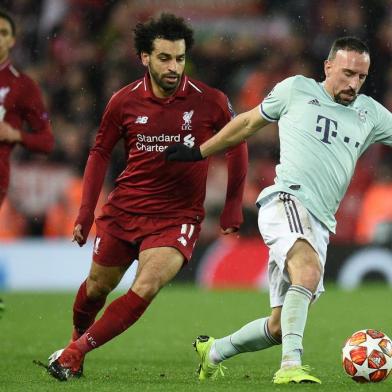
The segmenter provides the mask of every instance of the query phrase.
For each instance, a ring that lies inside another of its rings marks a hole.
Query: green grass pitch
[[[312,366],[315,374],[323,381],[323,385],[298,385],[274,386],[271,381],[274,372],[279,366],[280,348],[276,347],[262,352],[241,355],[226,362],[226,378],[213,382],[199,383],[195,374],[197,359],[191,343],[197,334],[209,334],[213,336],[222,336],[237,329],[247,322],[265,315],[269,312],[267,294],[253,291],[221,291],[207,292],[191,286],[173,285],[163,290],[140,321],[116,339],[88,355],[85,365],[85,377],[65,383],[50,378],[45,371],[32,363],[35,358],[45,362],[49,354],[61,347],[68,341],[71,329],[71,311],[74,293],[1,293],[7,307],[0,322],[0,391],[143,391],[223,391],[227,392],[307,390],[328,391],[392,391],[392,377],[379,384],[356,384],[344,374],[341,365],[340,350],[345,338],[358,329],[371,328],[379,329],[392,336],[391,289],[384,284],[363,286],[359,290],[348,292],[339,291],[333,286],[327,287],[327,291],[311,309],[304,341],[304,363]],[[121,293],[117,292],[111,299]]]

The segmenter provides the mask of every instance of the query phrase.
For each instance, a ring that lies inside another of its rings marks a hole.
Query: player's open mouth
[[[343,91],[342,93],[346,96],[350,97],[351,98],[355,98],[356,94],[354,92],[348,91]]]
[[[174,75],[172,76],[164,76],[164,78],[163,79],[169,82],[177,82],[178,80],[178,76]]]

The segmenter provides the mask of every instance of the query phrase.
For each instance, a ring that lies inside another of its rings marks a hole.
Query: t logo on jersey
[[[184,122],[182,125],[182,130],[192,130],[192,126],[191,123],[192,117],[194,113],[194,110],[191,110],[191,111],[183,113],[183,118]]]
[[[183,144],[190,148],[192,148],[194,146],[195,142],[195,137],[191,135],[193,134],[189,134],[185,136],[183,140]]]
[[[146,124],[148,121],[148,116],[138,116],[136,120],[135,119],[135,124]]]
[[[338,125],[337,121],[328,118],[320,115],[318,115],[317,120],[317,124],[321,124],[316,127],[316,132],[324,132],[323,139],[322,137],[321,141],[327,144],[331,144],[329,137],[336,137],[337,135],[337,131]]]

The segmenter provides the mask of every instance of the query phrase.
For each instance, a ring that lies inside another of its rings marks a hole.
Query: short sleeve
[[[374,134],[373,143],[382,143],[389,146],[392,146],[392,113],[379,103],[377,101],[373,100],[375,104],[377,117],[376,115],[377,120],[374,127]]]
[[[295,81],[296,77],[290,77],[277,84],[267,96],[260,105],[260,112],[262,116],[267,120],[273,122],[278,121],[283,114],[287,111],[289,104],[294,81]]]

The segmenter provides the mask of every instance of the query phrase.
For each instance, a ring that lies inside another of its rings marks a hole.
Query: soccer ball
[[[361,383],[374,382],[379,382],[385,380],[392,370],[392,343],[389,337],[382,332],[372,329],[361,330],[356,332],[346,340],[345,344],[342,350],[343,367],[346,373],[355,381]]]

